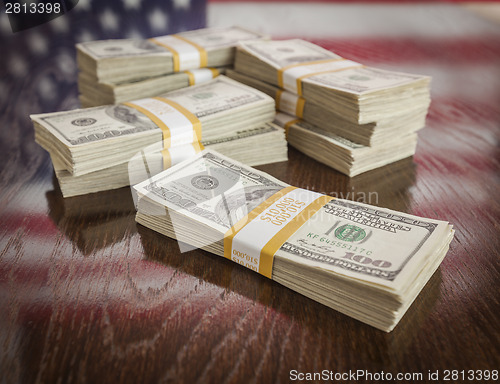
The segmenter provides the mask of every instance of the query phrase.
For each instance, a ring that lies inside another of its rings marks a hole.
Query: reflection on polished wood
[[[450,369],[499,369],[500,358],[498,315],[500,311],[498,292],[500,264],[499,207],[500,47],[485,38],[485,45],[474,45],[474,56],[466,44],[461,52],[456,42],[441,42],[440,50],[419,51],[419,43],[409,47],[405,54],[420,59],[411,65],[440,70],[444,62],[451,87],[442,89],[437,78],[427,127],[421,132],[416,156],[351,179],[290,148],[290,161],[258,167],[278,178],[295,186],[436,219],[449,220],[457,231],[447,257],[395,330],[389,335],[347,317],[226,260],[200,250],[180,254],[177,242],[135,224],[133,199],[128,188],[66,199],[62,198],[47,154],[35,144],[27,114],[41,111],[29,84],[1,106],[0,177],[0,300],[2,312],[0,319],[0,376],[3,382],[110,382],[183,383],[206,382],[288,382],[290,369],[302,372],[365,370],[372,372],[423,372]],[[62,90],[52,107],[70,104],[76,97],[76,88]],[[483,90],[459,86],[465,75],[476,71]],[[337,44],[343,55],[355,59],[363,41],[351,47],[344,41]],[[37,81],[35,71],[25,84]],[[393,56],[397,67],[398,51]]]

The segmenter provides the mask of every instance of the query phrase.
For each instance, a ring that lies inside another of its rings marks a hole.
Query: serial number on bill
[[[6,2],[5,4],[6,8],[5,13],[10,14],[52,14],[52,13],[56,14],[61,13],[62,9],[60,3],[49,3],[25,2],[21,3],[17,2]]]

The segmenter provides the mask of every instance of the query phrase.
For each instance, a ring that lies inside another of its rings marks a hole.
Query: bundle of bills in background
[[[417,144],[416,132],[424,126],[430,100],[430,77],[371,68],[343,58],[314,44],[298,39],[294,40],[241,42],[237,51],[233,70],[227,72],[228,76],[258,89],[275,98],[278,110],[294,116],[303,129],[295,132],[301,137],[290,142],[293,146],[316,159],[350,176],[358,174],[413,155]],[[333,136],[337,141],[342,139],[365,148],[356,152],[369,153],[373,161],[367,161],[363,164],[340,162],[336,159],[338,155],[326,150]],[[310,146],[315,142],[322,142],[321,147],[315,150]]]
[[[189,86],[208,82],[219,75],[225,73],[226,67],[219,67],[217,68],[201,68],[160,76],[138,79],[138,80],[113,83],[102,83],[98,82],[86,72],[80,72],[78,76],[79,99],[82,107],[89,107],[103,105],[115,104],[132,100],[161,94]]]
[[[417,134],[410,134],[402,138],[397,137],[388,141],[382,146],[368,146],[360,144],[299,119],[294,116],[281,112],[276,114],[274,123],[285,129],[288,143],[307,155],[349,176],[353,177],[368,171],[375,169],[411,156],[414,154],[417,143]]]
[[[122,104],[36,115],[31,116],[34,126],[36,142],[49,152],[64,196],[72,196],[118,188],[136,183],[195,154],[206,146],[215,148],[244,162],[255,165],[287,160],[287,147],[283,129],[271,123],[275,115],[274,100],[264,93],[223,76],[219,76],[211,82],[174,91],[156,98],[148,98]]]
[[[446,254],[453,236],[452,226],[447,222],[423,218],[347,200],[336,199],[310,191],[295,189],[269,175],[208,149],[193,157],[135,186],[138,200],[137,222],[157,232],[178,240],[181,248],[188,244],[228,258],[269,277],[291,289],[354,318],[387,332],[393,329],[440,264]],[[275,225],[276,235],[271,238],[268,232]]]
[[[265,38],[261,34],[238,27],[208,28],[152,38],[147,40],[119,39],[94,41],[77,44],[77,59],[79,71],[78,84],[82,106],[86,107],[117,103],[157,95],[188,86],[202,83],[211,80],[234,62],[235,48],[239,42]]]

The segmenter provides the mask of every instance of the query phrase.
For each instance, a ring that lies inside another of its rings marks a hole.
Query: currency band
[[[284,67],[278,70],[278,83],[280,87],[284,89],[302,96],[302,81],[306,78],[321,74],[335,72],[354,68],[365,67],[361,64],[350,60],[341,58],[337,59],[334,59],[315,61],[295,64]]]
[[[281,190],[270,197],[251,211],[226,232],[224,239],[224,256],[229,259],[257,272],[271,279],[274,256],[278,249],[304,224],[322,207],[334,198],[291,186]]]
[[[169,99],[157,97],[146,98],[125,103],[124,104],[137,110],[145,115],[149,118],[162,130],[163,148],[162,152],[164,168],[166,169],[185,158],[182,154],[182,151],[174,148],[183,148],[184,152],[194,154],[203,150],[203,146],[200,141],[202,136],[201,127],[201,123],[195,115],[177,103]]]
[[[303,114],[305,103],[305,99],[293,93],[281,90],[276,91],[276,107],[279,111],[287,113],[298,117],[299,118],[303,118]]]
[[[280,126],[284,128],[285,134],[286,139],[288,139],[288,133],[291,126],[297,123],[301,123],[301,119],[295,118],[284,113],[277,113],[275,117],[275,122]]]
[[[166,49],[172,53],[173,57],[173,71],[176,72],[192,69],[207,67],[207,52],[199,45],[179,35],[169,35],[166,36],[151,38],[150,41]]]
[[[170,168],[170,167],[190,158],[204,149],[204,146],[199,142],[195,142],[190,144],[166,148],[162,149],[163,167],[164,170]]]
[[[290,128],[293,125],[301,122],[301,120],[299,119],[294,119],[289,121],[284,124],[285,136],[286,140],[288,140],[288,136]]]
[[[188,75],[189,81],[189,85],[201,84],[209,81],[216,77],[221,73],[215,68],[200,68],[198,69],[188,70],[184,72]]]

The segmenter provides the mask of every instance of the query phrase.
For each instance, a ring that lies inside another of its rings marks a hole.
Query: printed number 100
[[[391,267],[392,264],[390,262],[383,260],[374,260],[369,257],[361,255],[355,255],[354,253],[350,252],[346,252],[346,254],[342,257],[349,260],[355,261],[362,264],[371,264],[377,267],[382,268],[387,268]]]

